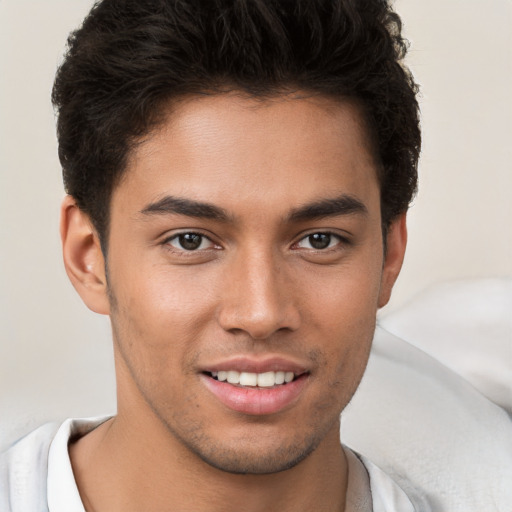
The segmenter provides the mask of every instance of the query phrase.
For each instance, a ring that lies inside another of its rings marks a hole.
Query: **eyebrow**
[[[225,222],[229,221],[231,217],[224,209],[213,204],[189,199],[171,196],[166,196],[156,201],[151,203],[142,209],[141,213],[145,215],[160,214],[175,214],[204,219],[210,219]],[[365,205],[358,199],[347,194],[343,194],[335,198],[318,200],[299,207],[292,210],[287,217],[287,221],[294,222],[318,219],[328,217],[344,215],[359,214],[366,215],[368,211]]]
[[[177,214],[191,217],[216,220],[221,221],[227,221],[230,217],[225,210],[212,204],[188,199],[171,196],[166,196],[156,201],[151,203],[142,209],[141,213],[145,215],[158,214]]]
[[[367,215],[368,211],[365,205],[359,199],[347,194],[343,194],[335,198],[329,199],[324,199],[309,203],[292,210],[287,219],[292,222],[319,219],[327,217],[358,214],[363,215]]]

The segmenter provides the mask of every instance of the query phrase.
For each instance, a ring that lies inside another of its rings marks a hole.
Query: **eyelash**
[[[194,231],[185,231],[183,232],[177,233],[167,238],[163,241],[163,245],[167,247],[170,250],[176,253],[187,253],[191,254],[213,249],[217,250],[221,247],[214,242],[206,235],[202,233]],[[200,237],[200,244],[198,248],[188,250],[182,246],[181,248],[175,247],[171,244],[172,241],[181,239],[179,238],[189,235]],[[201,245],[207,240],[213,246],[206,249],[200,249]]]
[[[304,249],[314,251],[318,253],[325,252],[329,252],[336,249],[339,245],[350,245],[350,240],[345,237],[341,236],[340,234],[329,231],[315,231],[304,235],[301,237],[299,241],[294,244],[294,246],[298,246],[300,243],[305,241],[316,235],[320,235],[329,237],[328,247],[322,248],[315,248],[313,247],[309,248]],[[332,246],[330,245],[333,238],[337,240],[336,244]],[[310,242],[311,245],[311,239]]]
[[[181,254],[191,254],[211,250],[218,250],[222,248],[214,242],[206,235],[202,233],[193,231],[185,231],[183,232],[177,233],[167,238],[163,241],[163,245],[173,252]],[[299,249],[309,250],[317,252],[327,252],[330,250],[334,250],[339,244],[350,245],[350,240],[340,235],[340,234],[329,231],[316,231],[304,235],[296,242],[292,246],[292,248],[296,247]],[[316,235],[320,235],[329,237],[328,246],[324,248],[302,248],[298,247],[300,243],[309,239]],[[181,244],[181,248],[173,246],[171,242],[189,235],[200,237],[200,243],[198,247],[194,249],[187,249]],[[213,246],[201,250],[201,245],[207,240]],[[332,238],[337,239],[337,243],[331,247]]]

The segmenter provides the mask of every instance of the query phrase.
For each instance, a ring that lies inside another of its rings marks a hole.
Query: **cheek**
[[[303,308],[303,319],[312,338],[316,338],[323,355],[322,365],[330,386],[337,387],[341,393],[354,391],[365,369],[375,329],[377,307],[380,285],[380,264],[377,260],[374,265],[359,269],[346,269],[324,281],[317,280],[317,293],[307,295]],[[303,289],[313,289],[310,284]]]
[[[165,337],[180,337],[180,332],[188,332],[198,327],[213,308],[214,293],[211,276],[197,269],[182,267],[177,269],[164,265],[149,266],[145,271],[138,272],[124,283],[115,286],[115,290],[119,304],[123,305],[125,317],[129,319],[141,330],[140,334],[144,336],[152,331],[154,337],[160,330]],[[158,335],[149,342],[158,343]]]
[[[380,262],[376,260],[372,265],[353,267],[341,267],[335,272],[327,272],[319,273],[301,284],[303,301],[302,309],[315,329],[327,329],[332,332],[359,332],[372,331],[374,327],[379,296],[381,271]]]
[[[121,280],[120,272],[112,278],[112,293],[115,305],[112,309],[111,318],[116,344],[119,351],[136,380],[149,386],[169,388],[169,384],[178,372],[182,373],[191,367],[201,332],[211,317],[211,294],[202,286],[197,286],[197,282],[192,275],[181,276],[176,272],[172,274],[165,268],[154,267],[144,272],[138,272],[129,279]]]

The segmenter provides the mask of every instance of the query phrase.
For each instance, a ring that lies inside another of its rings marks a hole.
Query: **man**
[[[36,431],[4,455],[2,506],[8,510],[164,511],[169,510],[317,510],[414,510],[410,500],[397,484],[367,460],[339,444],[339,416],[359,385],[367,362],[378,308],[387,303],[402,262],[406,243],[405,213],[415,189],[420,139],[415,83],[400,62],[406,52],[398,18],[383,0],[296,1],[165,1],[105,0],[95,6],[81,28],[70,37],[68,54],[57,76],[52,99],[58,110],[59,151],[68,195],[62,205],[61,228],[65,266],[72,283],[89,308],[112,319],[119,410],[114,418],[66,421],[56,432],[48,426]]]

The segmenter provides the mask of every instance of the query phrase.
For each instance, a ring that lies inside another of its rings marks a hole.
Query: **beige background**
[[[54,130],[54,119],[49,98],[54,73],[63,51],[67,33],[78,24],[92,3],[88,0],[0,0],[0,448],[19,431],[23,432],[47,419],[98,414],[113,411],[114,388],[108,320],[88,312],[76,295],[62,269],[57,228],[59,203],[63,195]],[[388,311],[404,305],[409,298],[427,286],[447,280],[489,276],[512,276],[512,165],[512,0],[402,0],[395,2],[412,45],[408,61],[422,87],[421,101],[423,114],[424,147],[421,165],[421,189],[409,216],[410,242],[404,268]]]

